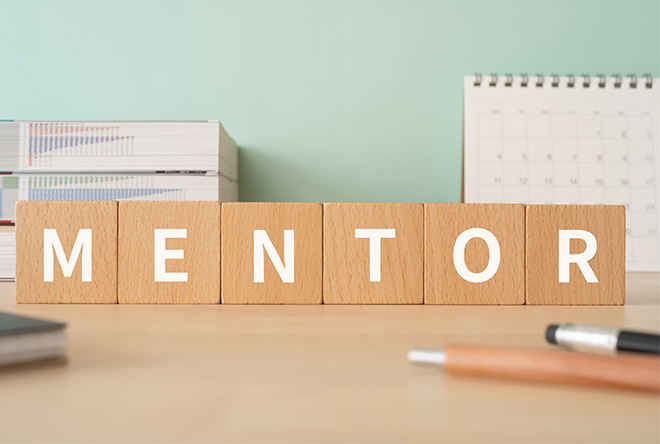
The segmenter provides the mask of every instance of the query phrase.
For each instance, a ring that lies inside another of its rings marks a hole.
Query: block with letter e
[[[15,290],[17,303],[117,303],[117,240],[118,202],[26,201],[19,201],[16,205],[16,275]]]
[[[220,203],[215,201],[121,201],[119,205],[119,303],[156,304],[220,304],[220,232],[221,224]]]
[[[317,203],[222,203],[222,304],[322,304],[322,205]]]
[[[625,210],[623,206],[593,205],[531,205],[526,207],[526,303],[538,305],[622,305],[625,301]]]
[[[324,207],[324,282],[323,299],[325,304],[423,304],[424,232],[423,204],[379,203],[326,203]]]
[[[476,304],[525,304],[525,206],[520,204],[425,204],[425,304]]]

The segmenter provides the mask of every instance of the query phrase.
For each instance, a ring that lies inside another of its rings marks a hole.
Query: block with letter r
[[[118,202],[20,201],[16,205],[16,277],[15,290],[17,303],[117,303],[117,256]]]
[[[527,205],[526,213],[526,305],[623,305],[625,301],[625,208],[620,205]]]

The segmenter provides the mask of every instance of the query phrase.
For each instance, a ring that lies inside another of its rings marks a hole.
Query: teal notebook
[[[65,358],[66,340],[64,332],[65,323],[56,322],[0,312],[0,366],[10,365],[38,361],[58,359]]]

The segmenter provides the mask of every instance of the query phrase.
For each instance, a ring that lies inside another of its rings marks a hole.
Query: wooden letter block
[[[119,205],[119,303],[150,304],[220,304],[220,202],[170,201],[121,201]]]
[[[19,201],[16,205],[16,302],[21,303],[117,303],[117,225],[118,211],[116,202],[25,201]]]
[[[534,205],[526,207],[526,303],[541,305],[623,305],[625,300],[625,210],[623,206],[584,205]]]
[[[474,305],[525,304],[525,205],[467,204],[425,204],[425,304],[470,304]]]
[[[423,304],[424,219],[422,204],[349,203],[329,203],[324,205],[324,274],[323,301],[327,304]]]
[[[321,304],[322,298],[322,205],[314,203],[223,203],[222,250],[222,304]]]

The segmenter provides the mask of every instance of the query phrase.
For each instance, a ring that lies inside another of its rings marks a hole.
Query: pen
[[[660,335],[622,330],[616,328],[581,324],[564,323],[560,325],[554,324],[548,326],[546,332],[546,340],[552,344],[556,344],[560,347],[575,351],[598,353],[612,353],[618,351],[630,351],[647,353],[660,354]]]
[[[450,345],[440,350],[411,350],[408,354],[408,359],[412,362],[440,365],[447,373],[520,380],[598,386],[633,389],[660,393],[660,359],[646,356],[610,356],[579,354],[562,351],[544,351],[508,348],[499,348],[464,345]]]

